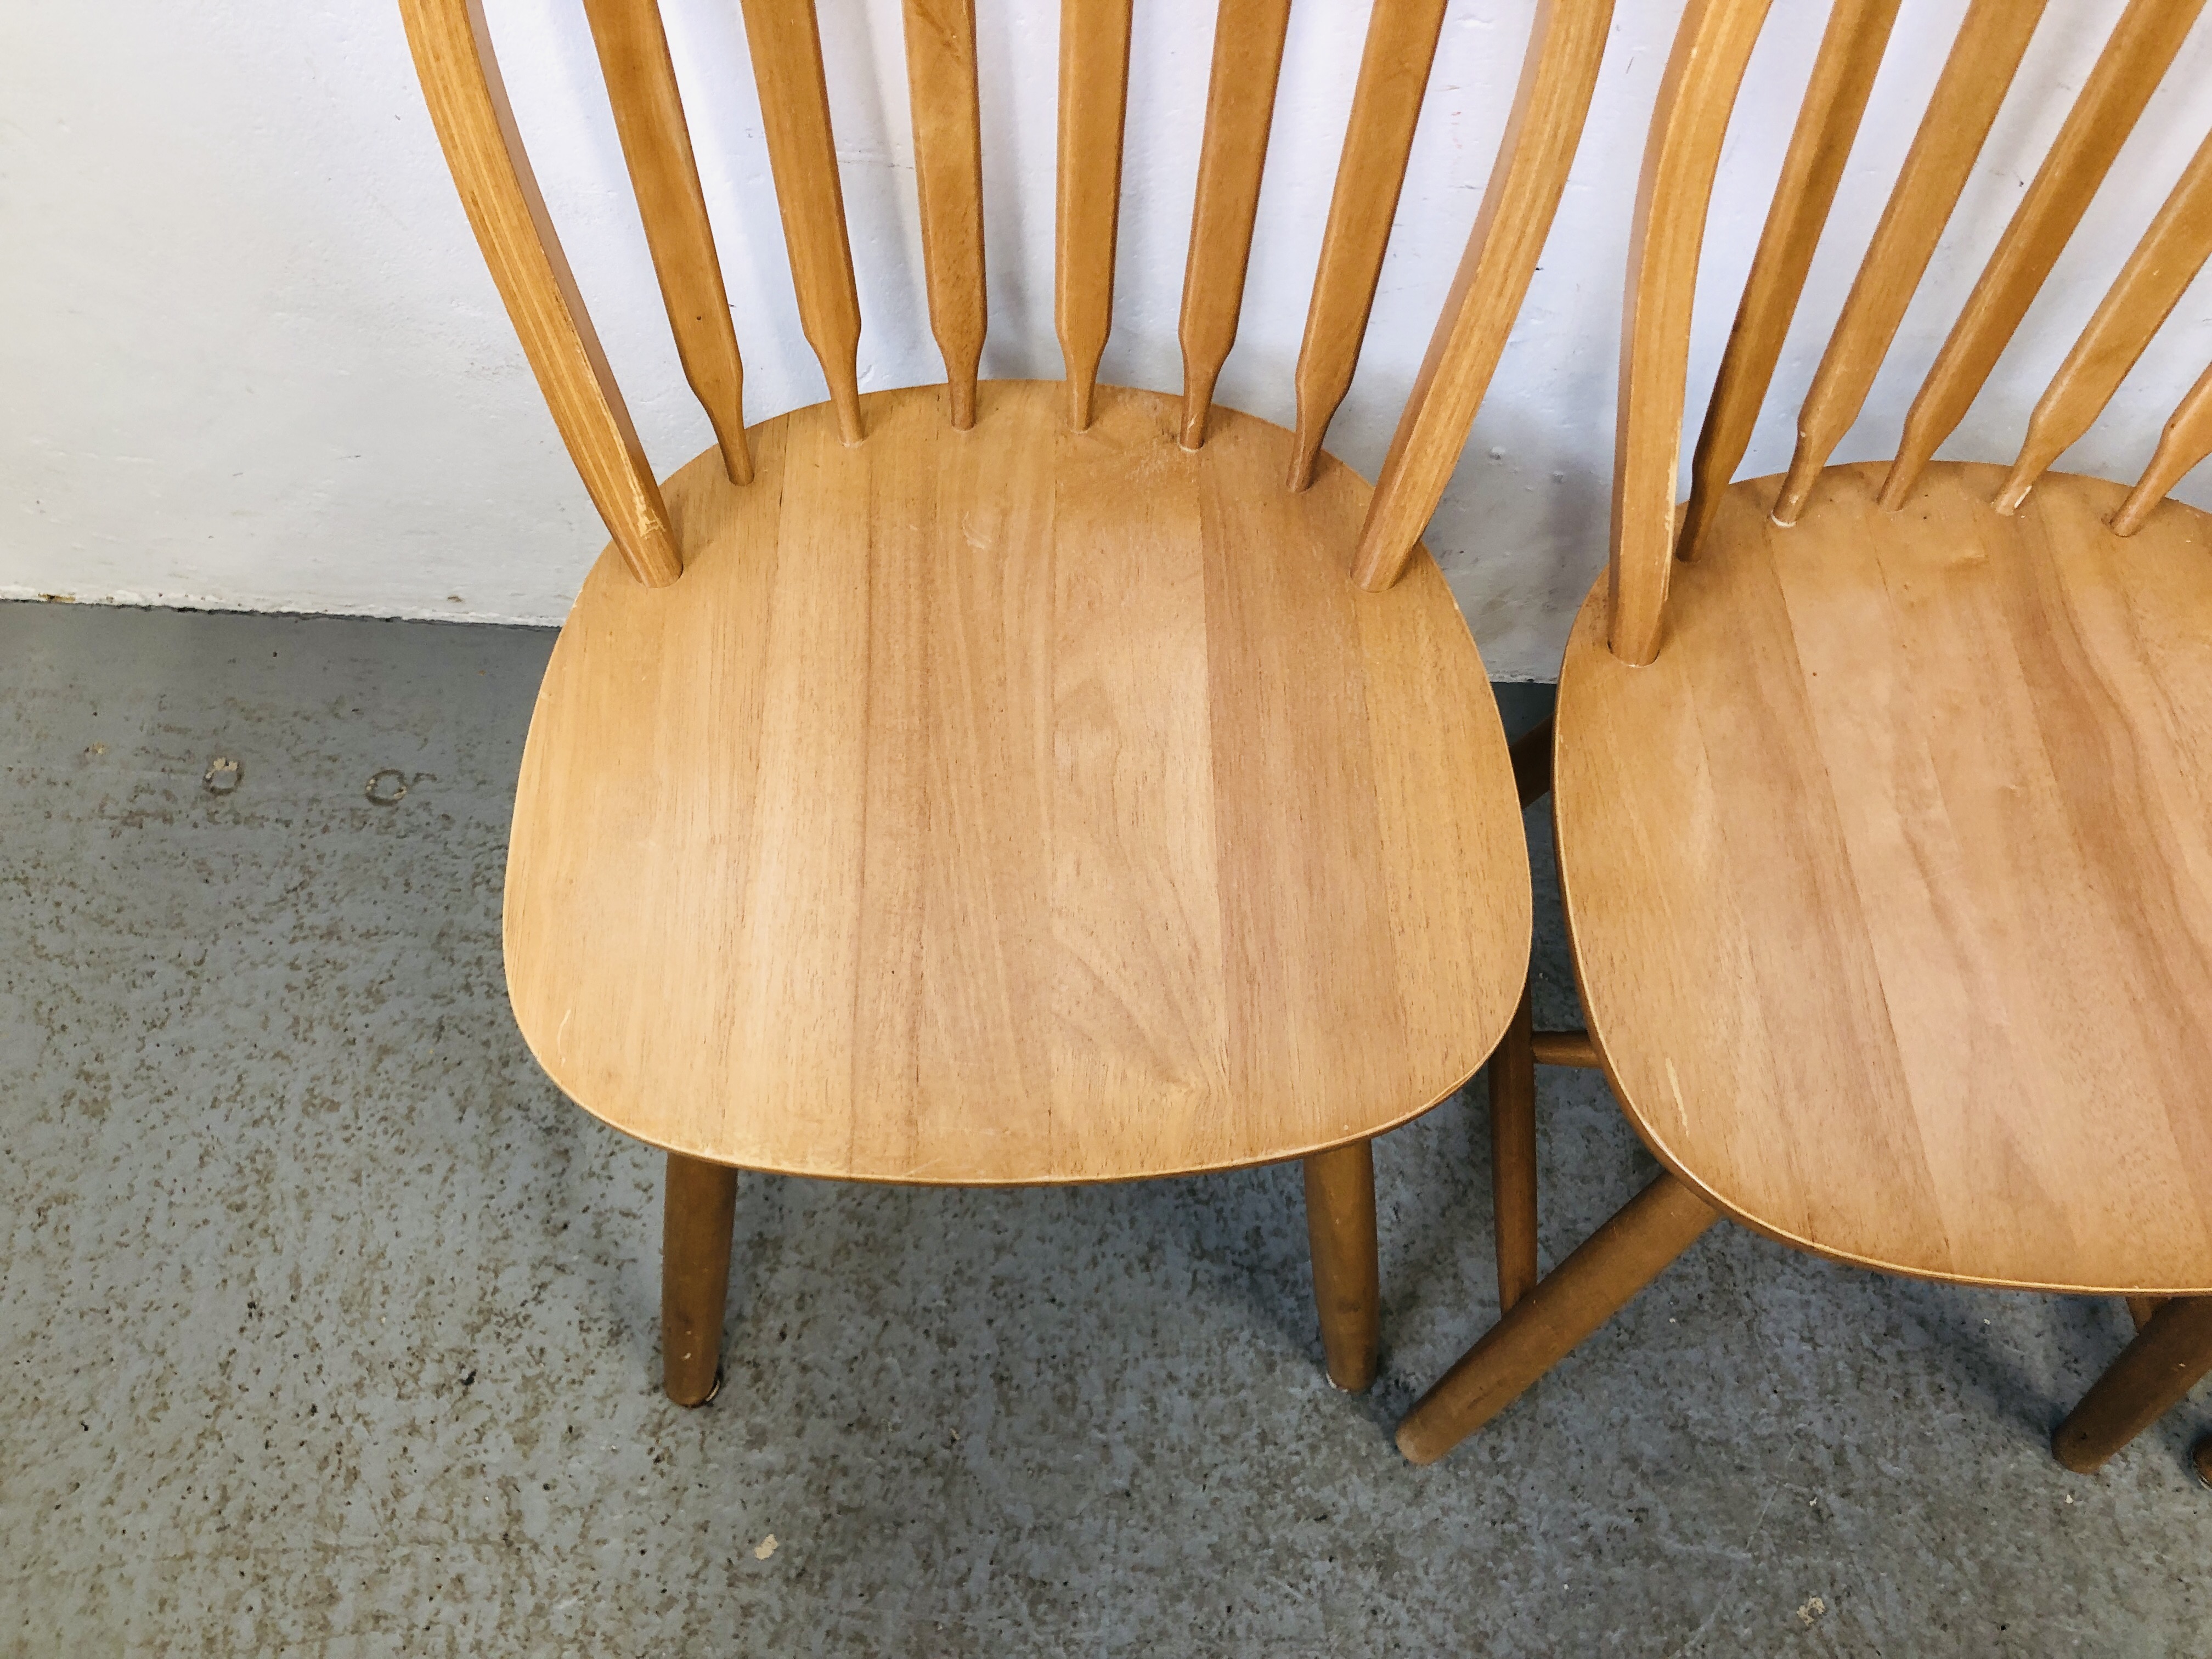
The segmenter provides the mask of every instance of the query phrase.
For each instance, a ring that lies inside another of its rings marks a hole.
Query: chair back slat
[[[857,353],[860,321],[814,0],[743,0],[742,12],[803,331],[820,362],[836,410],[842,441],[854,445],[863,437],[857,378]]]
[[[2212,453],[2212,367],[2208,368],[2181,401],[2165,427],[2153,458],[2142,477],[2111,523],[2118,536],[2133,536],[2168,491],[2190,471]]]
[[[1901,507],[1929,459],[1960,422],[2060,256],[2206,0],[2130,0],[1907,414],[1902,441],[1878,499],[1890,511]]]
[[[1632,234],[1620,389],[1608,587],[1611,650],[1625,661],[1642,666],[1656,659],[1674,542],[1675,505],[1691,320],[1698,264],[1722,139],[1771,0],[1689,0],[1665,73],[1647,146]]]
[[[1821,470],[1856,417],[1971,173],[2045,8],[2045,0],[1973,0],[1958,33],[1800,413],[1797,443],[1787,478],[1771,514],[1779,525],[1795,524]]]
[[[1523,300],[1563,193],[1600,68],[1613,0],[1539,0],[1519,88],[1475,224],[1376,483],[1352,558],[1353,579],[1370,591],[1388,588],[1400,575],[1448,485]],[[1765,0],[1750,9],[1763,15]]]
[[[988,320],[983,229],[981,129],[973,0],[904,0],[904,22],[921,228],[931,326],[946,367],[952,425],[964,431],[975,425],[977,373]]]
[[[509,108],[479,0],[400,0],[403,19],[425,99],[474,233],[568,450],[631,572],[647,586],[664,586],[678,579],[680,565],[662,497],[553,230]]]
[[[1184,381],[1181,444],[1193,451],[1202,446],[1215,383],[1237,334],[1290,9],[1290,0],[1219,0],[1179,327]]]
[[[1835,0],[1729,340],[1692,462],[1690,497],[1676,544],[1679,557],[1691,558],[1746,453],[1842,178],[1899,10],[1900,0]]]
[[[2049,465],[2090,427],[2143,353],[2212,252],[2212,135],[2207,136],[2039,401],[2013,471],[1994,501],[2000,513],[2015,512]]]
[[[1296,374],[1296,439],[1290,487],[1297,491],[1308,487],[1329,424],[1349,388],[1369,320],[1443,23],[1447,0],[1375,0],[1324,233]]]
[[[1061,0],[1055,242],[1055,325],[1064,359],[1070,425],[1078,431],[1089,428],[1098,367],[1111,325],[1122,150],[1132,24],[1132,0]]]
[[[723,279],[657,0],[585,0],[585,7],[659,283],[686,377],[714,428],[727,474],[733,483],[749,483],[752,475],[743,414],[743,369]]]

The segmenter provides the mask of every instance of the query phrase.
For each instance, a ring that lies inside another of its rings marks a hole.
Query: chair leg
[[[1516,1013],[1487,1064],[1493,1171],[1493,1205],[1500,1315],[1510,1310],[1537,1284],[1537,1184],[1534,1109],[1534,1066],[1530,988],[1526,984]]]
[[[665,1194],[662,1331],[665,1390],[670,1399],[684,1407],[702,1406],[712,1400],[720,1389],[720,1345],[733,1231],[736,1170],[672,1152],[668,1155]]]
[[[2166,1298],[2160,1297],[2128,1297],[2124,1300],[2134,1327],[2138,1332],[2144,1328]]]
[[[1455,1364],[1417,1403],[1398,1428],[1397,1445],[1417,1465],[1433,1462],[1507,1407],[1556,1363],[1641,1291],[1717,1219],[1717,1213],[1693,1190],[1670,1173],[1663,1173],[1560,1264]]]
[[[2052,1435],[2052,1452],[2061,1464],[2077,1473],[2093,1473],[2179,1401],[2212,1367],[2212,1297],[2169,1297]]]
[[[1304,1161],[1305,1194],[1316,1299],[1330,1382],[1341,1390],[1365,1391],[1376,1376],[1379,1350],[1379,1274],[1371,1142],[1360,1141],[1307,1157]]]

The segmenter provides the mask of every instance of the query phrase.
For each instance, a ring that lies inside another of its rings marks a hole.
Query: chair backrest
[[[1678,522],[1676,495],[1690,324],[1699,251],[1723,137],[1771,0],[1690,0],[1680,23],[1647,148],[1632,252],[1620,389],[1609,594],[1610,645],[1619,657],[1642,665],[1656,657],[1671,561],[1692,556],[1747,447],[1899,9],[1899,0],[1835,0],[1692,461],[1692,498]],[[1800,414],[1796,450],[1772,516],[1793,524],[1835,447],[1856,419],[1966,182],[2044,11],[2047,0],[1972,0]],[[1974,400],[2086,211],[2206,0],[2129,0],[1911,405],[1880,501],[1896,509]],[[2212,251],[2212,137],[2189,165],[2036,408],[2013,473],[1996,500],[2000,511],[2015,511],[2049,463],[2092,425]],[[2126,536],[2189,468],[2212,452],[2212,371],[2208,371],[2169,422],[2156,454],[2112,527]]]
[[[431,117],[482,248],[570,453],[632,571],[650,586],[675,580],[682,566],[658,488],[547,216],[501,86],[479,0],[399,0]],[[1516,314],[1564,188],[1607,38],[1613,0],[1538,0],[1518,95],[1467,252],[1396,432],[1352,563],[1355,580],[1376,589],[1395,581],[1443,491]],[[732,481],[749,480],[741,360],[657,0],[583,0],[684,373],[711,420]],[[1376,290],[1447,0],[1375,0],[1296,372],[1297,442],[1288,489],[1303,489],[1351,380]],[[847,443],[865,441],[855,367],[860,322],[813,0],[741,0],[802,328],[820,362]],[[1236,335],[1291,0],[1220,0],[1179,328],[1184,365],[1183,446],[1202,446],[1213,386]],[[988,311],[982,222],[981,147],[973,0],[902,0],[930,325],[945,361],[953,424],[970,426]],[[1073,427],[1085,428],[1111,317],[1133,0],[1061,0],[1054,307]]]

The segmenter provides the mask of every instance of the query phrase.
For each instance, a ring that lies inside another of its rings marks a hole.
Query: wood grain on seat
[[[1176,398],[1102,386],[1091,429],[1069,431],[1058,383],[985,383],[974,431],[952,428],[941,387],[868,396],[866,445],[847,448],[826,405],[754,427],[755,483],[736,489],[710,453],[671,478],[665,496],[687,565],[680,582],[647,590],[603,555],[554,650],[524,757],[507,880],[506,960],[517,1018],[540,1063],[575,1100],[625,1132],[697,1158],[806,1175],[963,1184],[1135,1178],[1280,1159],[1369,1137],[1430,1107],[1479,1067],[1518,1002],[1530,934],[1526,855],[1505,744],[1479,656],[1442,576],[1425,551],[1388,592],[1364,593],[1346,579],[1369,487],[1325,457],[1310,492],[1286,492],[1290,433],[1217,408],[1202,451],[1180,448]]]
[[[1648,1143],[1673,1170],[1748,1226],[1827,1255],[1906,1273],[2057,1291],[2212,1291],[2212,517],[2169,502],[2130,540],[2106,527],[2127,487],[2075,475],[2047,475],[2015,518],[1993,508],[2003,466],[1932,465],[1899,513],[1880,510],[1881,465],[1829,468],[1796,528],[1770,524],[1778,478],[1737,483],[1723,500],[1697,561],[1674,570],[1662,647],[1652,665],[1632,668],[1607,650],[1602,580],[1579,617],[1562,673],[1554,786],[1559,858],[1589,1024],[1617,1092]]]

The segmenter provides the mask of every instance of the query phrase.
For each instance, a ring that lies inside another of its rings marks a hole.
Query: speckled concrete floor
[[[779,1655],[2189,1653],[2212,1652],[2212,1501],[2184,1468],[2202,1396],[2091,1480],[2059,1472],[2044,1436],[2126,1335],[2117,1304],[1989,1294],[1874,1279],[1722,1228],[1487,1433],[1425,1472],[1395,1456],[1389,1425],[1492,1315],[1484,1115],[1456,1100],[1382,1144],[1386,1375],[1368,1399],[1333,1395],[1319,1371],[1295,1170],[1091,1190],[962,1194],[743,1182],[726,1392],[689,1413],[656,1393],[657,1158],[569,1107],[534,1069],[506,1014],[497,902],[511,783],[548,635],[530,630],[5,606],[0,613],[0,1648],[11,1654],[736,1652]],[[1631,1191],[1650,1165],[1593,1078],[1543,1074],[1546,1249],[1556,1257]],[[1555,904],[1540,902],[1540,1019],[1571,1014]],[[241,767],[228,794],[202,781],[217,757]]]

